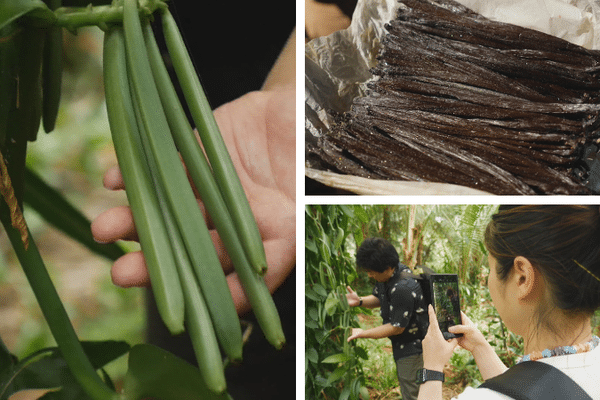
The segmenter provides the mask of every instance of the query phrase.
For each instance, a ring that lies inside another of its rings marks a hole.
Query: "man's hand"
[[[364,330],[360,328],[353,328],[350,335],[347,340],[350,341],[358,338],[377,339],[388,338],[388,337],[400,334],[406,329],[394,326],[388,323],[376,327]]]
[[[220,107],[215,112],[215,116],[257,221],[265,248],[268,266],[265,280],[271,292],[275,291],[286,279],[295,266],[295,91],[284,90],[253,92]],[[121,240],[138,240],[130,208],[123,206],[110,209],[98,216],[92,223],[92,233],[97,241],[106,243]],[[118,259],[112,266],[111,274],[114,283],[120,287],[149,286],[150,282],[142,252],[132,252]],[[233,267],[211,222],[200,200],[199,205],[203,210],[223,268],[226,274],[238,313],[242,314],[249,311],[250,307]],[[111,190],[124,190],[124,182],[117,167],[105,173],[104,186]]]
[[[351,286],[347,286],[347,289],[348,293],[346,294],[347,302],[348,300],[348,305],[352,307],[355,307],[360,305],[360,298],[356,292],[352,290]]]
[[[362,332],[364,332],[364,330],[360,328],[352,328],[351,334],[348,338],[347,341],[349,342],[352,340],[359,338]]]

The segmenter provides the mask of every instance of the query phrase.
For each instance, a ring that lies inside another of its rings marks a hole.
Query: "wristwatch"
[[[363,302],[363,300],[361,296],[359,299],[359,307],[362,306]]]
[[[444,374],[443,372],[435,371],[424,369],[419,369],[417,372],[416,380],[417,384],[423,384],[424,382],[433,380],[438,381],[444,382]]]

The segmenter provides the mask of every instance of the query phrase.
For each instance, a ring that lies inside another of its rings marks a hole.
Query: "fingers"
[[[124,288],[135,287],[150,287],[150,280],[143,255],[139,250],[135,252],[131,252],[119,258],[113,265],[111,271],[112,282],[116,285]]]
[[[447,342],[451,345],[452,345],[452,350],[454,351],[455,348],[459,345],[458,340],[457,338],[454,338]]]
[[[463,311],[461,311],[461,320],[463,325],[473,325],[473,323]]]
[[[347,339],[347,342],[349,342],[356,339],[360,337],[360,335],[363,331],[363,329],[359,328],[352,328],[351,333]]]
[[[461,315],[462,325],[456,325],[449,327],[449,331],[452,333],[462,333],[464,334],[469,332],[474,326],[473,322],[461,311]]]
[[[354,292],[353,290],[348,284],[347,289],[347,291],[351,294],[355,294],[355,290]]]
[[[91,225],[91,229],[94,239],[101,243],[111,243],[120,240],[138,240],[137,233],[134,225],[133,216],[129,207],[125,206],[117,206],[119,207],[112,208],[104,212],[94,219]]]
[[[456,334],[464,334],[470,331],[472,327],[467,325],[455,325],[448,328],[449,332]]]
[[[125,206],[109,209],[93,220],[91,229],[95,240],[105,243],[114,242],[118,240],[138,240],[130,208]],[[295,243],[291,237],[281,237],[265,241],[265,251],[267,255],[268,270],[265,278],[271,292],[280,286],[288,275],[295,264]],[[126,287],[149,286],[149,280],[142,254],[138,251],[122,257],[113,265],[112,274],[114,283],[119,286]],[[220,262],[225,274],[230,275],[234,270],[232,263],[216,231],[212,230],[210,233]],[[246,301],[242,291],[237,290],[239,309],[246,313],[249,309],[249,305],[242,305]],[[238,289],[234,284],[234,289]]]
[[[118,166],[114,166],[106,171],[103,178],[103,183],[104,187],[110,190],[123,190],[125,187],[122,175]]]
[[[433,326],[439,327],[438,324],[437,317],[435,314],[435,312],[433,307],[430,303],[428,306],[428,316],[429,318],[430,326],[435,325]]]
[[[287,252],[278,256],[271,255],[267,253],[268,268],[264,277],[266,285],[271,293],[281,286],[294,269],[295,265],[295,249],[291,249],[289,253],[293,253],[293,261],[291,262],[290,257]],[[242,285],[236,273],[232,273],[226,276],[238,315],[242,316],[251,310],[251,306],[246,296]],[[267,250],[270,246],[267,243]],[[271,244],[277,245],[275,242]]]
[[[443,338],[443,335],[439,327],[439,326],[435,312],[433,307],[431,304],[428,306],[429,326],[426,336],[432,335],[437,337],[438,336],[442,338]]]

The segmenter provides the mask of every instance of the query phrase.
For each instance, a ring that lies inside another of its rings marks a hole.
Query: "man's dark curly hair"
[[[399,263],[399,256],[394,246],[384,238],[372,237],[364,240],[358,249],[356,255],[356,265],[366,270],[370,270],[382,273],[390,267],[396,268]]]

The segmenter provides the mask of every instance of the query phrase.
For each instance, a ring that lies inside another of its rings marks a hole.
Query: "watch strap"
[[[419,369],[417,372],[417,383],[421,384],[426,382],[429,381],[439,381],[444,382],[445,380],[445,376],[443,372],[424,369]]]

